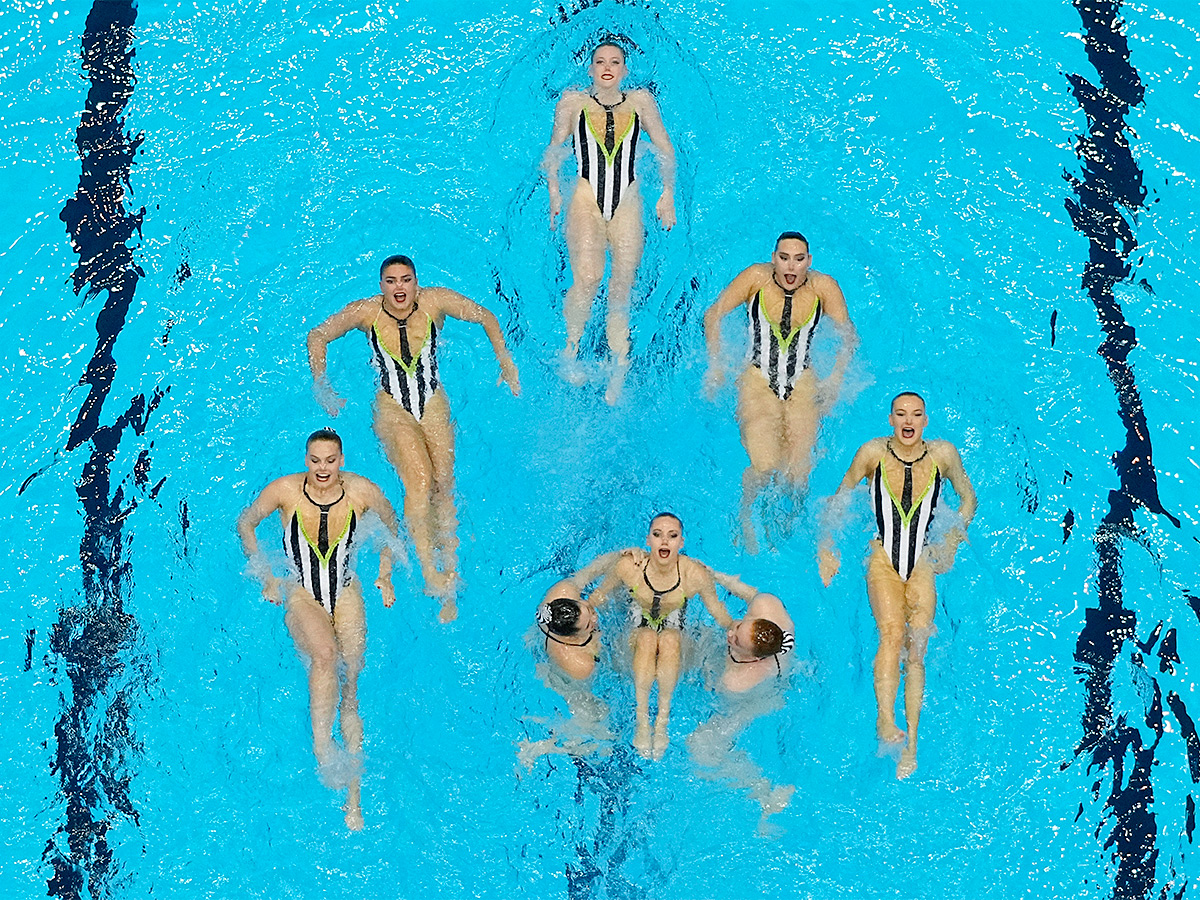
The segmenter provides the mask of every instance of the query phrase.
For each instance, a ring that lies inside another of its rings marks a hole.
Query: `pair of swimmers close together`
[[[309,332],[308,351],[317,400],[334,416],[344,404],[325,379],[327,345],[355,329],[365,332],[379,377],[373,427],[403,484],[405,520],[428,592],[442,598],[441,621],[454,619],[458,586],[453,424],[437,369],[437,344],[447,316],[483,326],[500,366],[500,380],[519,396],[519,376],[495,315],[452,289],[420,286],[412,259],[393,255],[380,266],[380,294],[348,305]],[[271,483],[238,520],[244,547],[269,599],[288,604],[288,626],[299,649],[313,662],[309,674],[314,750],[321,761],[331,754],[333,713],[340,703],[343,740],[353,754],[361,749],[361,721],[357,716],[356,683],[366,637],[361,594],[348,561],[359,515],[375,510],[395,538],[396,516],[377,485],[342,470],[341,438],[327,430],[313,435],[306,446],[306,471]],[[739,379],[738,420],[750,463],[743,476],[742,523],[748,551],[756,545],[750,513],[755,496],[774,477],[800,489],[806,487],[820,417],[832,406],[857,339],[840,290],[832,278],[812,269],[808,241],[798,232],[784,232],[777,241],[770,263],[749,266],[721,294],[704,316],[710,367],[704,383],[710,398],[721,384],[720,321],[734,308],[749,303],[751,361]],[[644,240],[633,159],[642,130],[658,150],[664,191],[655,207],[664,228],[674,225],[674,154],[653,98],[647,91],[620,91],[626,69],[623,49],[604,43],[592,53],[592,91],[564,93],[545,160],[552,228],[562,205],[558,182],[559,148],[574,133],[579,177],[566,212],[566,232],[573,282],[563,302],[568,334],[563,363],[569,380],[578,381],[577,349],[604,270],[606,252],[612,255],[607,333],[616,361],[605,399],[617,402],[628,363],[628,303]],[[637,629],[641,660],[655,664],[634,669],[639,699],[637,745],[650,754],[665,748],[670,689],[664,709],[661,691],[678,677],[678,644],[661,627],[685,597],[700,593],[721,626],[734,622],[723,607],[712,607],[680,558],[677,583],[664,592],[651,587],[646,623]],[[926,578],[909,539],[918,584],[928,583],[929,602],[907,599],[908,574],[889,561],[901,585],[870,590],[882,640],[875,664],[881,738],[905,740],[884,707],[889,683],[894,707],[900,649],[908,648],[911,695],[914,656],[924,652],[907,634],[932,614],[932,574]],[[891,479],[947,476],[959,491],[963,520],[969,521],[975,503],[960,462],[919,438],[907,445],[896,430],[896,440],[905,452],[926,449],[913,459],[897,454],[889,442],[878,464],[881,484],[888,469],[903,466]],[[258,548],[254,529],[276,509],[282,516],[292,580],[275,579]],[[832,374],[819,386],[808,353],[820,319],[829,318],[842,340]],[[379,585],[390,607],[390,545],[381,552]],[[649,689],[656,679],[660,685],[659,718],[651,732],[647,712]],[[905,535],[917,530],[909,508],[902,499],[894,505]],[[356,781],[347,802],[347,824],[361,827]],[[915,716],[906,697],[910,733],[905,753],[915,769]],[[822,578],[832,578],[832,553],[822,550]],[[867,583],[881,582],[873,560]],[[846,479],[857,471],[863,445]],[[901,622],[900,648],[891,652]],[[937,503],[936,484],[927,510]],[[941,556],[952,560],[954,543]]]

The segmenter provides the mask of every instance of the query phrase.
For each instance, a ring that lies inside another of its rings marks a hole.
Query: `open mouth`
[[[670,550],[667,548],[660,548],[658,551],[658,555],[660,559],[665,559],[669,558],[670,554]]]
[[[784,276],[784,280],[789,286],[795,283],[797,279],[797,276],[793,274],[787,274]]]
[[[323,483],[329,481],[331,477],[331,473],[325,472],[317,472],[314,477],[316,481]]]
[[[910,426],[904,426],[901,430],[902,436],[906,438],[912,438],[915,434],[915,429]]]

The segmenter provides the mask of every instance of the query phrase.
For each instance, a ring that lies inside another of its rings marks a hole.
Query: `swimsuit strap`
[[[402,319],[391,313],[381,301],[381,310],[397,323],[399,334],[401,360],[406,364],[410,364],[412,360],[412,354],[407,335],[407,326],[410,319],[419,309],[419,304],[416,300],[411,311]]]
[[[590,643],[599,629],[593,629],[589,634],[586,640],[580,643],[569,642],[562,640],[544,629],[540,629],[548,641],[553,641],[561,645],[571,647],[584,647]]]
[[[681,583],[681,574],[679,562],[677,558],[677,579],[675,584],[666,590],[660,591],[652,585],[648,578],[648,564],[649,560],[648,558],[643,568],[643,581],[652,593],[653,597],[649,618],[653,621],[662,619],[661,610],[661,603],[663,596],[680,587]]]
[[[802,287],[808,283],[807,273],[804,281],[794,289],[789,291],[778,282],[773,271],[772,280],[784,295],[784,304],[779,327],[783,341],[788,339],[792,330],[792,304],[794,294]]]
[[[611,154],[616,144],[614,110],[626,100],[626,94],[622,91],[620,100],[616,103],[610,105],[602,102],[593,94],[590,95],[595,102],[604,109],[606,115],[605,130],[605,148]]]
[[[346,493],[343,484],[341,495],[333,502],[326,504],[322,504],[314,500],[307,491],[307,478],[306,475],[302,485],[302,492],[306,499],[320,510],[320,516],[318,534],[318,552],[325,555],[328,551],[329,541],[328,516],[332,508],[345,499]]]
[[[733,663],[740,664],[751,664],[761,661],[764,657],[760,657],[750,660],[739,660],[734,657],[732,653],[732,650],[727,648],[727,653],[729,658]],[[777,669],[777,678],[781,677],[781,665],[779,659],[779,653],[773,654],[773,658],[776,663]]]
[[[902,510],[906,513],[911,509],[913,500],[913,478],[912,469],[915,464],[926,458],[928,454],[928,446],[923,440],[924,451],[920,457],[911,461],[906,461],[897,455],[891,445],[890,439],[885,443],[889,453],[904,466],[904,480],[901,499]]]

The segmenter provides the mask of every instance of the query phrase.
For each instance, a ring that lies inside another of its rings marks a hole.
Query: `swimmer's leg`
[[[613,405],[619,400],[629,363],[630,339],[629,311],[632,286],[644,251],[644,230],[642,220],[642,205],[640,195],[634,193],[623,198],[613,218],[607,224],[607,238],[611,248],[612,262],[607,294],[608,308],[606,327],[607,342],[614,359],[614,366],[605,397],[608,404]]]
[[[905,644],[906,652],[904,699],[908,738],[897,767],[897,778],[904,779],[917,769],[916,759],[919,721],[922,708],[926,674],[925,659],[928,640],[933,630],[932,624],[936,608],[936,598],[933,573],[928,565],[919,561],[906,584],[908,627]]]
[[[658,686],[658,705],[653,738],[653,757],[660,760],[665,753],[669,742],[669,733],[668,728],[673,694],[679,677],[681,654],[681,631],[667,627],[659,636],[656,675]]]
[[[649,758],[652,750],[652,741],[648,707],[650,691],[655,679],[657,664],[659,634],[649,627],[638,627],[630,638],[633,645],[633,661],[632,666],[634,679],[636,703],[636,727],[633,745],[642,756]]]
[[[900,654],[903,647],[906,631],[904,584],[878,542],[873,542],[867,573],[868,596],[879,632],[879,643],[874,662],[874,683],[877,706],[877,734],[882,743],[897,744],[905,740],[905,733],[898,728],[895,722],[895,705],[900,679]]]
[[[331,621],[327,612],[309,593],[294,584],[289,591],[285,623],[298,649],[309,664],[308,679],[313,751],[320,767],[327,765],[334,756],[332,728],[338,692],[338,671],[339,651]]]
[[[427,592],[438,594],[442,587],[441,576],[435,565],[432,538],[432,511],[433,467],[421,425],[389,395],[380,391],[376,398],[374,424],[376,434],[404,486],[404,511],[405,519],[421,569]]]
[[[756,368],[748,368],[739,379],[739,392],[737,412],[742,443],[750,459],[750,464],[743,473],[743,487],[740,516],[746,551],[752,554],[757,553],[758,547],[752,519],[753,504],[774,473],[781,467],[783,452],[783,403],[771,390],[766,380]]]
[[[458,563],[457,552],[459,541],[457,535],[458,521],[455,501],[454,444],[455,436],[446,395],[439,389],[429,401],[422,421],[433,478],[431,518],[435,550],[440,550],[442,555],[442,569],[441,580],[444,590],[441,594],[443,604],[439,616],[439,621],[448,622],[457,617],[455,594]]]
[[[566,325],[566,345],[563,355],[565,365],[571,367],[576,359],[580,342],[604,273],[607,244],[604,220],[591,194],[587,182],[580,180],[569,204],[566,215],[565,232],[572,277],[572,283],[564,298],[564,314]],[[581,384],[581,379],[576,371],[567,371],[568,379]]]
[[[345,748],[352,756],[346,803],[343,808],[347,828],[360,831],[364,825],[361,807],[361,774],[360,770],[363,736],[363,723],[358,709],[357,686],[364,660],[366,631],[364,606],[359,585],[356,581],[344,589],[338,599],[333,622],[343,666],[339,713],[341,732]]]
[[[816,398],[817,381],[814,374],[809,369],[798,379],[789,398],[783,402],[783,434],[781,468],[789,484],[794,491],[802,493],[807,490],[809,477],[813,464],[813,454],[819,426],[819,416]]]

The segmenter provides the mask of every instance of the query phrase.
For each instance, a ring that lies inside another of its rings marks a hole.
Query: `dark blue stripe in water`
[[[52,867],[47,894],[58,898],[108,897],[121,871],[108,840],[110,830],[123,824],[137,825],[138,816],[129,797],[137,745],[130,715],[144,689],[145,672],[136,650],[138,622],[123,609],[132,574],[123,527],[139,498],[126,495],[126,481],[141,495],[149,481],[149,451],[142,450],[129,477],[113,483],[110,467],[126,429],[142,434],[163,393],[157,389],[149,400],[138,394],[110,425],[101,424],[101,414],[117,373],[113,352],[141,275],[128,242],[140,229],[144,209],[131,214],[124,207],[134,157],[143,138],[125,133],[124,111],[136,83],[132,63],[136,4],[130,0],[96,0],[87,18],[82,41],[82,65],[91,83],[75,140],[82,165],[78,189],[60,213],[81,261],[73,273],[73,290],[88,300],[105,295],[96,323],[97,345],[80,383],[90,386],[69,435],[66,450],[91,445],[76,489],[85,521],[80,550],[83,594],[81,603],[64,606],[51,634],[51,649],[70,681],[70,693],[55,729],[55,771],[59,781],[66,819],[46,846],[43,859]]]
[[[1110,0],[1074,0],[1082,19],[1085,50],[1099,77],[1099,88],[1080,75],[1068,75],[1074,96],[1086,115],[1088,131],[1077,139],[1076,152],[1082,164],[1082,177],[1065,174],[1076,197],[1065,202],[1075,228],[1089,239],[1089,253],[1081,282],[1094,306],[1105,336],[1098,350],[1107,367],[1126,432],[1125,446],[1112,457],[1120,486],[1109,493],[1109,508],[1093,539],[1098,559],[1097,606],[1085,610],[1085,623],[1075,650],[1077,669],[1084,678],[1086,696],[1078,754],[1090,754],[1089,771],[1108,772],[1109,784],[1104,816],[1112,820],[1103,846],[1116,854],[1111,897],[1121,900],[1150,897],[1155,886],[1159,847],[1152,778],[1158,745],[1164,732],[1161,688],[1136,647],[1137,613],[1125,605],[1122,560],[1125,542],[1135,535],[1134,510],[1139,507],[1180,524],[1160,503],[1145,410],[1128,356],[1137,343],[1134,329],[1126,320],[1113,288],[1131,278],[1130,256],[1138,245],[1131,220],[1147,201],[1141,171],[1131,149],[1125,115],[1144,98],[1144,87],[1131,61],[1118,1]],[[1122,716],[1113,721],[1113,668],[1128,639],[1131,662],[1154,688],[1143,720],[1155,739],[1147,746],[1141,729]],[[1181,699],[1171,692],[1168,704],[1178,720],[1192,724]],[[1174,657],[1173,631],[1169,649],[1160,647],[1160,671],[1167,672]],[[1103,779],[1092,786],[1098,800]],[[1187,885],[1172,897],[1182,897]],[[1195,808],[1189,794],[1187,809]]]

